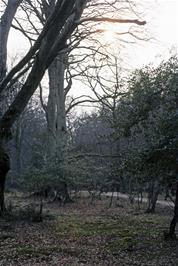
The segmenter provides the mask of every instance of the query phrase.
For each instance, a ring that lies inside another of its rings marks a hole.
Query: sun
[[[116,35],[112,30],[106,30],[103,32],[103,36],[104,38],[107,42],[111,42],[115,41],[115,36],[116,38],[115,34]]]
[[[104,25],[102,35],[103,38],[106,43],[111,44],[116,41],[117,35],[115,27],[112,26],[114,25],[106,24],[108,25]]]

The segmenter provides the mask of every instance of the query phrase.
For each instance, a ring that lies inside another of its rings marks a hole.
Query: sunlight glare
[[[103,30],[103,37],[105,42],[109,44],[111,44],[115,42],[117,37],[117,34],[114,26],[113,28],[113,25],[109,25],[109,24],[105,26]]]

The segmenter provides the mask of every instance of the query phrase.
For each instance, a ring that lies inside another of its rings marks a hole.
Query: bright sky
[[[141,9],[142,16],[141,20],[146,20],[147,24],[141,28],[143,32],[142,32],[141,36],[144,37],[147,35],[151,40],[146,41],[142,41],[138,40],[135,44],[125,44],[124,50],[122,47],[117,49],[116,47],[119,47],[119,41],[115,38],[116,36],[115,32],[118,31],[122,32],[124,27],[117,24],[110,26],[106,26],[106,30],[108,27],[108,32],[104,33],[104,38],[108,40],[108,43],[111,43],[113,53],[117,55],[119,54],[119,62],[123,59],[123,64],[127,69],[132,70],[136,68],[140,68],[147,64],[154,63],[154,65],[158,65],[162,60],[167,60],[171,55],[171,49],[174,54],[177,51],[178,47],[178,0],[137,0],[142,3]],[[80,90],[76,91],[74,87],[73,91],[74,95],[79,94],[80,96]],[[145,36],[145,29],[148,32]],[[144,11],[145,14],[142,13]]]
[[[142,66],[151,62],[159,62],[163,59],[169,58],[170,54],[170,49],[173,47],[178,47],[178,0],[137,0],[137,2],[141,3],[141,12],[146,13],[142,15],[143,19],[147,21],[147,25],[143,27],[143,32],[146,29],[151,40],[147,41],[138,41],[138,45],[125,44],[126,49],[121,49],[121,58],[123,57],[125,61],[129,68],[138,68]],[[23,54],[26,49],[26,45],[20,33],[12,31],[10,36],[8,45],[10,58],[16,54]],[[106,34],[106,38],[110,39],[113,44],[114,42],[112,30],[114,30],[119,26],[115,26],[108,29],[112,32]]]
[[[148,2],[150,6],[148,9],[145,19],[147,21],[147,25],[149,32],[150,37],[155,39],[146,43],[140,43],[139,49],[135,49],[135,59],[133,59],[133,63],[135,66],[138,65],[146,64],[149,62],[158,61],[169,58],[170,54],[170,49],[173,48],[177,51],[178,45],[178,0],[151,0],[147,1],[142,1],[148,4]]]
[[[108,27],[109,32],[105,34],[105,38],[109,40],[113,46],[114,53],[119,54],[120,62],[123,58],[125,67],[131,70],[136,68],[140,68],[150,63],[159,64],[163,59],[165,60],[169,58],[171,54],[171,50],[174,46],[174,54],[178,47],[178,0],[135,0],[139,3],[141,3],[141,7],[140,9],[142,16],[141,20],[146,20],[147,24],[141,28],[143,32],[142,37],[145,37],[145,31],[147,31],[147,35],[152,39],[148,41],[138,41],[137,44],[125,44],[125,48],[120,47],[117,49],[119,42],[115,38],[115,33],[112,32],[116,30],[123,31],[124,27],[119,25]],[[27,48],[26,43],[19,32],[13,30],[10,35],[8,46],[9,50],[9,60],[17,54],[19,57],[26,52]],[[72,87],[71,94],[79,97],[85,90],[85,93],[90,95],[91,91],[89,88],[84,88],[83,84],[74,82],[74,86]],[[87,110],[80,107],[80,112]]]
[[[140,8],[142,15],[141,20],[146,20],[147,24],[143,27],[137,27],[142,30],[142,34],[133,31],[136,35],[144,38],[148,37],[150,39],[147,41],[136,41],[136,44],[125,44],[125,48],[117,49],[118,45],[118,41],[116,31],[122,32],[126,28],[121,25],[117,25],[107,26],[108,30],[104,35],[105,39],[108,39],[108,42],[112,43],[112,48],[113,52],[117,55],[119,49],[120,58],[124,60],[125,65],[132,69],[141,67],[152,62],[155,64],[157,64],[164,59],[170,58],[171,50],[177,51],[178,43],[178,17],[177,13],[178,9],[178,0],[142,0]],[[129,40],[133,40],[133,38]]]
[[[140,67],[144,64],[147,64],[151,62],[159,63],[162,59],[166,59],[170,57],[170,51],[174,46],[174,52],[177,51],[178,47],[178,0],[143,0],[142,3],[146,7],[145,12],[144,20],[148,21],[146,27],[148,30],[148,34],[152,40],[145,42],[139,42],[138,46],[133,47],[132,49],[128,48],[128,58],[130,58],[131,63],[132,67]]]

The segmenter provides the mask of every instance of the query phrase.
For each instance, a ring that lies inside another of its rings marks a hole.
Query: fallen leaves
[[[30,223],[22,220],[7,222],[0,219],[0,265],[6,266],[11,265],[35,266],[39,265],[43,266],[48,265],[99,265],[103,266],[107,265],[136,266],[173,266],[178,265],[176,261],[176,242],[165,242],[163,239],[163,229],[167,226],[169,217],[164,214],[151,215],[145,214],[140,210],[136,216],[133,211],[123,200],[122,204],[125,208],[113,207],[108,209],[108,200],[98,201],[95,206],[89,205],[87,199],[75,203],[62,208],[56,205],[46,205],[45,208],[50,208],[50,212],[56,219],[45,219],[43,223]]]

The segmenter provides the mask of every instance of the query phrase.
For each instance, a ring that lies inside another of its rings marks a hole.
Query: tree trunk
[[[67,185],[68,184],[64,183],[64,196],[65,194],[64,204],[68,203],[72,203],[73,201],[70,197]]]
[[[176,197],[174,211],[174,215],[172,220],[170,224],[169,232],[167,236],[167,238],[175,238],[175,231],[176,225],[178,221],[178,182],[177,180],[176,187]]]
[[[65,62],[64,64],[65,56],[61,55],[57,57],[49,68],[49,94],[47,107],[46,111],[48,131],[48,137],[49,157],[54,156],[54,155],[57,150],[58,155],[62,161],[63,159],[63,155],[65,147],[66,129],[66,120],[65,107],[64,84],[64,80]]]
[[[156,204],[160,190],[160,186],[158,181],[154,181],[154,183],[153,181],[149,187],[148,198],[149,203],[148,208],[147,207],[146,213],[153,213],[155,212]]]
[[[6,74],[7,62],[7,45],[8,37],[12,22],[18,7],[22,1],[23,0],[8,0],[7,5],[3,14],[0,19],[0,81],[2,81]],[[0,139],[0,215],[3,215],[5,207],[4,200],[4,192],[5,186],[6,176],[10,168],[10,160],[8,154],[7,154],[2,146],[3,139]],[[2,108],[2,114],[4,110]],[[1,102],[0,102],[1,105],[3,103]]]
[[[49,80],[49,92],[48,101],[47,105],[45,109],[47,122],[48,144],[48,156],[53,157],[57,151],[61,160],[63,157],[63,149],[65,145],[66,121],[65,104],[64,85],[65,65],[65,61],[67,56],[65,53],[57,56],[53,62],[50,66],[48,70]],[[55,8],[55,0],[51,0],[48,5],[44,3],[43,10],[46,20],[48,19]]]
[[[15,163],[11,164],[11,168],[14,170],[13,179],[11,181],[11,185],[15,185],[13,184],[18,181],[21,175],[22,165],[22,144],[23,136],[22,121],[23,117],[21,116],[17,121],[15,125],[14,136],[14,152],[13,157],[11,157],[14,162]]]
[[[0,81],[5,77],[6,73],[7,54],[7,42],[10,29],[12,22],[18,7],[22,1],[23,0],[9,0],[6,7],[4,14],[1,16],[0,23]]]
[[[109,205],[109,209],[112,205],[114,196],[114,190],[113,188],[110,201]]]
[[[2,147],[1,145],[0,148],[0,215],[3,215],[5,207],[4,200],[4,192],[5,186],[6,176],[10,168],[10,161],[9,157]]]

